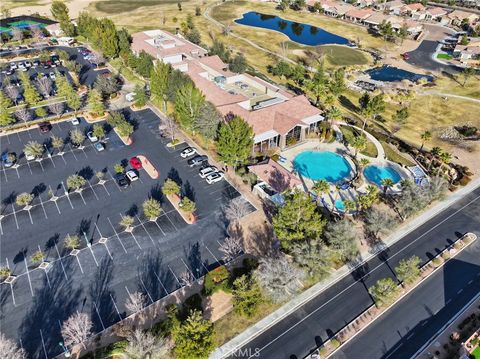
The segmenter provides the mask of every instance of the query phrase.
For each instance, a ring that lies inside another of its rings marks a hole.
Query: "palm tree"
[[[440,147],[433,147],[430,152],[430,153],[432,156],[432,157],[428,166],[427,170],[430,170],[431,166],[433,165],[434,159],[442,153],[442,151]]]
[[[428,131],[424,131],[421,135],[422,143],[420,149],[420,151],[422,151],[424,146],[425,142],[427,142],[431,140],[432,136],[431,132],[427,130]]]
[[[326,180],[322,179],[322,180],[315,181],[314,185],[312,187],[312,191],[316,194],[317,198],[317,203],[321,202],[319,200],[322,194],[325,194],[329,192],[330,190],[330,186],[328,182]]]
[[[367,144],[366,139],[364,136],[358,136],[353,140],[351,144],[352,146],[355,150],[354,157],[357,158],[358,151],[361,151],[365,149]]]
[[[355,201],[349,200],[345,200],[344,202],[345,212],[355,211],[357,208],[357,203]]]
[[[447,163],[451,160],[452,156],[450,153],[443,151],[442,151],[439,156],[441,160],[445,163]]]
[[[342,113],[340,109],[335,106],[332,106],[327,112],[327,119],[330,121],[335,121],[341,118],[342,117]]]
[[[394,185],[394,183],[392,179],[388,178],[385,178],[381,180],[381,183],[383,187],[383,194],[386,195],[387,190]]]

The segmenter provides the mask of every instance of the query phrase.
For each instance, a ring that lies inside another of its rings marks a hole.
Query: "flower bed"
[[[188,213],[182,210],[179,206],[181,199],[178,195],[174,194],[170,195],[165,196],[175,208],[185,221],[186,223],[190,224],[194,224],[196,221],[196,217],[194,213]]]

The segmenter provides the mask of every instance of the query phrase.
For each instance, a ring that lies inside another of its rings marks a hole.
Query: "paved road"
[[[419,256],[424,262],[467,231],[475,232],[480,236],[480,188],[477,188],[459,201],[398,241],[385,252],[368,261],[365,265],[347,276],[262,334],[255,338],[250,343],[239,350],[234,357],[251,357],[240,353],[249,353],[256,354],[255,349],[260,349],[260,358],[291,359],[304,357],[316,347],[320,345],[332,334],[336,332],[372,304],[367,288],[375,283],[378,279],[393,275],[392,270],[401,259],[415,255]],[[471,270],[480,264],[480,256],[476,255],[469,266],[464,266],[462,270]],[[455,280],[449,280],[445,285],[445,291],[449,292],[458,290]],[[383,343],[377,342],[372,344],[380,351],[389,351],[394,344],[389,343],[382,349]],[[364,356],[372,359],[376,356]],[[456,269],[453,273],[458,273]]]
[[[410,58],[406,61],[410,64],[420,67],[427,70],[443,72],[454,74],[462,70],[461,68],[451,65],[445,65],[434,60],[433,61],[432,55],[436,50],[438,43],[437,41],[423,40],[418,48],[413,51],[409,52]]]

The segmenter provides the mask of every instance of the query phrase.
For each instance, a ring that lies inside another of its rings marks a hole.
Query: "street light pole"
[[[46,144],[43,144],[44,147],[46,151],[49,158],[53,157],[52,156],[52,155],[49,150]]]
[[[68,196],[68,192],[62,180],[61,183],[64,190],[64,194],[67,196]]]
[[[83,233],[85,239],[87,243],[87,247],[91,247],[91,244],[87,237],[86,233],[85,232],[84,230]]]
[[[67,358],[69,358],[71,355],[70,351],[68,349],[64,344],[63,342],[59,342],[59,345],[62,349],[64,353],[64,356]]]

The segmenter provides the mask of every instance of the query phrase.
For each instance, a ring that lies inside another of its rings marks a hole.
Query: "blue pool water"
[[[296,156],[293,162],[294,169],[303,176],[315,180],[319,180],[323,179],[329,182],[333,183],[341,181],[348,177],[350,174],[352,169],[349,163],[341,156],[335,153],[326,151],[324,152],[319,152],[305,151]]]
[[[382,166],[370,165],[365,168],[363,172],[368,181],[372,182],[381,187],[382,185],[381,183],[383,179],[388,178],[392,180],[394,184],[398,183],[401,179],[401,176],[392,167],[388,166]]]
[[[234,20],[239,24],[268,29],[277,31],[282,33],[289,37],[293,41],[306,45],[312,46],[330,44],[348,44],[349,40],[340,36],[311,25],[289,21],[273,15],[268,15],[255,12],[246,12],[241,19]]]
[[[340,199],[337,199],[335,202],[335,206],[338,210],[343,211],[345,210],[345,206],[344,202]]]
[[[365,72],[374,80],[379,81],[391,82],[398,81],[405,79],[415,82],[422,78],[426,78],[429,82],[433,81],[433,76],[418,74],[394,67],[388,66],[381,66],[383,67],[374,68]]]

